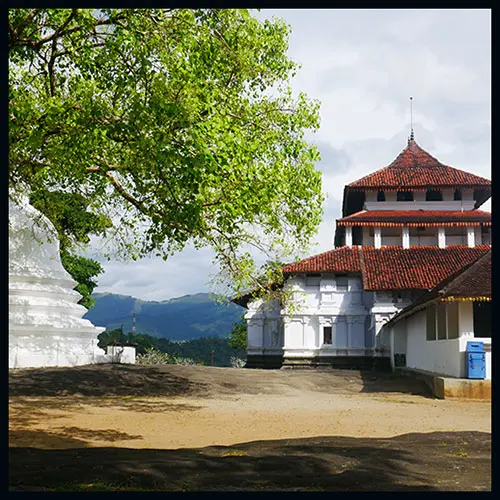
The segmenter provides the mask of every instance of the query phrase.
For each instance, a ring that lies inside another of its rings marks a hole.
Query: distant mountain
[[[232,328],[232,323],[240,320],[245,311],[242,307],[232,303],[226,304],[217,303],[207,292],[185,296],[161,302],[153,301],[146,301],[129,296],[107,293],[97,293],[92,295],[96,300],[95,306],[83,316],[97,326],[104,326],[109,330],[122,327],[125,333],[132,331],[132,313],[136,312],[136,333],[143,333],[173,340],[188,340],[202,337],[215,336],[224,337],[228,335]]]

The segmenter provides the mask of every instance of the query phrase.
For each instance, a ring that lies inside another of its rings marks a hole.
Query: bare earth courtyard
[[[491,489],[491,402],[432,399],[422,383],[388,374],[350,370],[259,370],[173,365],[150,367],[127,365],[89,365],[84,367],[9,370],[9,483],[11,491],[58,490],[157,490],[190,491],[229,490],[349,491],[432,490],[474,491]]]

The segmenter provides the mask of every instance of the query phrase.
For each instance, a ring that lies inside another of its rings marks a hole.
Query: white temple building
[[[420,367],[455,377],[463,377],[465,369],[464,351],[467,339],[481,338],[491,348],[491,323],[475,321],[474,315],[478,316],[477,301],[483,302],[483,318],[491,304],[491,288],[459,296],[464,305],[450,305],[434,317],[434,337],[428,335],[420,322],[416,328],[411,318],[384,326],[402,311],[411,315],[411,306],[448,278],[460,272],[491,251],[491,214],[478,208],[491,197],[491,181],[441,163],[415,143],[412,134],[406,147],[390,165],[345,186],[342,218],[338,219],[332,250],[284,266],[285,288],[293,293],[293,308],[284,307],[277,301],[266,303],[249,293],[232,300],[247,308],[247,367],[321,366],[390,369],[410,361],[413,367]],[[424,359],[431,352],[442,352],[442,357],[430,363]],[[449,338],[447,324],[455,325]],[[450,295],[447,303],[452,304],[455,296]],[[406,324],[411,325],[411,334],[407,333]]]
[[[97,327],[82,317],[88,310],[78,303],[82,296],[73,289],[77,284],[62,266],[59,251],[59,243],[56,232],[49,220],[28,203],[27,197],[21,195],[16,202],[9,200],[9,368],[56,366],[72,366],[103,362],[112,360],[98,346],[98,334],[106,329],[102,327]]]

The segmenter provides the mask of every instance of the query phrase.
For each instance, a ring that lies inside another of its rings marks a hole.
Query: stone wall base
[[[390,358],[386,357],[362,356],[333,356],[329,357],[325,356],[305,357],[288,357],[277,355],[248,355],[247,358],[246,368],[272,368],[295,369],[318,368],[350,369],[363,370],[386,371],[391,371]]]
[[[467,379],[447,377],[422,370],[403,368],[398,368],[397,371],[402,375],[415,378],[424,381],[431,390],[435,397],[439,399],[453,398],[466,399],[491,400],[491,379]]]

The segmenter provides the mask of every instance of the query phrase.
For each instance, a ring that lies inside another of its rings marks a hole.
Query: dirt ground
[[[433,490],[474,491],[491,489],[491,406],[489,402],[433,399],[421,382],[388,374],[350,370],[260,370],[171,365],[152,367],[133,365],[91,365],[82,367],[9,370],[9,483],[11,491],[58,490],[162,490],[185,491],[233,490],[348,491]]]

